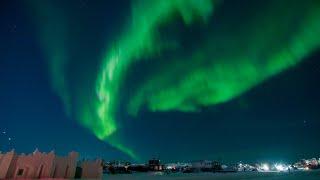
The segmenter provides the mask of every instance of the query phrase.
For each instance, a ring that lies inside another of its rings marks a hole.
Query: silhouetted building
[[[57,156],[52,150],[50,153],[41,153],[37,149],[31,154],[26,155],[24,154],[18,155],[13,151],[3,154],[0,153],[0,179],[14,179],[21,178],[25,179],[50,178],[74,178],[76,173],[77,162],[78,154],[77,152],[70,152],[68,156],[64,157]],[[77,170],[81,170],[80,175],[78,171],[78,177],[92,178],[101,177],[102,171],[101,161],[98,160],[94,162],[88,161],[82,162],[80,169]]]
[[[5,154],[0,154],[0,179],[11,178],[69,178],[73,178],[75,174],[76,166],[76,161],[79,153],[74,152],[70,152],[67,157],[58,157],[52,150],[49,154],[39,152],[37,149],[32,154],[26,155],[23,154],[19,155],[12,151]]]
[[[153,160],[149,160],[148,164],[149,170],[154,171],[160,171],[164,170],[164,165],[161,164],[159,159],[151,159]]]

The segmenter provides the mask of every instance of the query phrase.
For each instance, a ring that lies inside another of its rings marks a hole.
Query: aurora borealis
[[[97,6],[83,0],[80,9],[73,8],[79,1],[33,1],[25,2],[23,10],[34,28],[34,37],[39,45],[46,65],[45,69],[50,87],[63,106],[65,116],[72,119],[86,129],[98,139],[136,160],[145,159],[143,147],[148,147],[148,141],[140,140],[142,132],[150,127],[152,123],[162,126],[160,122],[152,122],[153,117],[142,121],[144,114],[158,116],[166,115],[166,117],[183,116],[200,116],[210,109],[216,109],[240,99],[252,90],[297,67],[320,49],[320,2],[316,0],[295,1],[283,0],[233,2],[229,0],[134,0],[117,2],[97,2]],[[193,122],[184,123],[193,125],[185,129],[196,134],[201,129],[201,118]],[[164,127],[170,132],[176,128],[179,135],[179,128],[168,125]],[[204,117],[208,119],[216,113],[214,110]],[[183,120],[171,118],[172,123],[184,122]],[[157,137],[164,131],[148,133]],[[210,127],[216,122],[221,121],[212,117]],[[222,115],[218,117],[222,119],[227,115]],[[179,144],[177,140],[172,144]],[[181,130],[181,134],[187,133]]]
[[[294,8],[286,10],[286,3],[277,2],[278,7],[259,18],[262,22],[249,22],[245,30],[240,29],[240,40],[235,39],[229,44],[225,44],[217,39],[214,32],[215,26],[211,27],[213,32],[208,33],[208,40],[201,44],[187,57],[172,57],[174,64],[170,64],[151,77],[137,91],[129,101],[129,111],[136,112],[143,103],[147,104],[150,110],[155,111],[179,110],[186,111],[193,111],[199,106],[207,106],[225,102],[239,95],[268,78],[296,64],[305,56],[320,45],[320,39],[314,37],[320,33],[320,11],[319,7],[311,3],[306,5],[305,13],[302,13],[302,22],[296,21],[291,14],[301,8],[300,5]],[[163,23],[163,19],[170,20],[174,11],[178,11],[187,27],[191,26],[192,21],[196,15],[206,20],[213,11],[214,1],[161,1],[139,2],[144,4],[134,8],[133,24],[129,30],[124,36],[106,56],[98,84],[97,90],[100,103],[98,107],[99,121],[104,131],[102,135],[100,130],[94,129],[98,137],[104,139],[116,130],[116,123],[112,111],[118,95],[118,84],[121,84],[121,76],[130,65],[144,56],[151,58],[156,53],[162,53],[161,49],[163,42],[154,40],[157,26]],[[237,52],[231,54],[227,50],[223,53],[214,51],[223,45],[225,50],[239,48],[242,43],[246,43],[246,49],[241,49]],[[297,32],[291,33],[290,23],[298,23]],[[274,22],[276,18],[269,18],[274,14],[280,14],[284,17],[278,17],[278,23]],[[263,47],[271,47],[276,46],[271,54]],[[283,42],[269,40],[269,37],[283,39]],[[228,32],[220,36],[233,37]],[[259,26],[267,30],[254,29]],[[305,31],[305,27],[311,28]]]
[[[160,1],[151,2],[149,1],[143,1],[138,5],[133,8],[134,13],[132,19],[132,25],[128,28],[129,30],[121,41],[114,43],[116,44],[103,60],[102,70],[98,77],[97,87],[98,101],[97,111],[99,128],[93,130],[100,139],[107,139],[116,129],[116,124],[114,116],[114,111],[113,109],[116,104],[118,94],[117,91],[119,91],[118,87],[122,80],[123,74],[130,66],[134,61],[145,56],[152,55],[157,51],[161,51],[162,43],[158,43],[154,40],[157,27],[160,23],[169,18],[177,11],[181,14],[185,23],[191,23],[194,15],[198,15],[203,18],[206,19],[213,9],[211,0],[199,1],[186,1],[182,0],[170,1]],[[129,150],[124,148],[117,143],[114,145],[127,152],[132,156],[134,156]],[[143,14],[139,14],[143,9],[146,9]]]

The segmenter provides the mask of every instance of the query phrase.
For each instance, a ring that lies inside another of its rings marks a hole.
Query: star
[[[305,119],[303,122],[304,126],[307,126],[307,121]]]

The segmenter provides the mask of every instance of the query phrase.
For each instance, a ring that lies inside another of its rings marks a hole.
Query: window
[[[24,169],[19,169],[17,173],[17,176],[22,176],[24,171]]]

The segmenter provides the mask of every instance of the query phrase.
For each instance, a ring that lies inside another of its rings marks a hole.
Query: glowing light
[[[174,167],[172,166],[167,166],[168,171],[169,170],[174,169]]]
[[[158,0],[154,1],[142,1],[139,3],[134,4],[134,10],[132,20],[133,23],[128,27],[128,31],[123,35],[112,49],[107,52],[105,57],[103,60],[102,68],[99,74],[96,82],[97,100],[97,113],[99,118],[97,121],[103,121],[103,128],[107,129],[104,134],[98,133],[94,127],[93,130],[98,137],[103,140],[107,140],[117,129],[114,112],[117,105],[119,86],[122,82],[122,76],[133,62],[146,55],[151,55],[166,47],[165,43],[160,43],[155,41],[155,33],[158,26],[162,23],[174,16],[176,12],[181,14],[185,23],[189,25],[195,20],[197,16],[206,21],[213,10],[214,1],[210,0],[203,0],[199,1],[189,0],[173,0],[169,1]],[[119,144],[113,145],[116,147],[125,147]],[[107,93],[109,97],[105,97]]]
[[[269,171],[270,169],[268,164],[262,164],[261,169],[264,171]]]
[[[119,137],[121,124],[116,114],[121,99],[122,85],[126,83],[125,78],[132,65],[138,65],[144,58],[152,61],[161,59],[166,54],[164,63],[160,65],[141,82],[137,83],[137,87],[124,102],[128,112],[133,115],[137,114],[143,105],[151,111],[165,111],[174,110],[190,112],[196,111],[203,106],[211,106],[227,102],[239,96],[272,77],[296,65],[320,46],[320,10],[319,1],[300,1],[296,4],[289,1],[269,1],[276,7],[262,6],[255,10],[261,13],[243,18],[241,23],[226,18],[217,26],[210,24],[210,20],[215,19],[214,12],[219,1],[211,0],[140,0],[133,2],[132,15],[129,19],[126,27],[115,41],[110,43],[101,60],[100,69],[93,76],[89,83],[70,88],[68,84],[75,79],[69,79],[67,71],[69,62],[72,56],[68,50],[71,45],[67,40],[69,35],[67,18],[54,6],[49,1],[34,1],[35,11],[39,18],[42,40],[47,54],[52,87],[64,102],[67,113],[77,119],[81,124],[89,129],[100,139],[119,149],[132,157],[137,158],[133,150],[125,146]],[[205,39],[189,50],[183,49],[182,42],[176,37],[171,38],[161,36],[160,28],[170,26],[172,21],[182,20],[186,28],[192,28],[198,25],[207,30]],[[177,55],[171,51],[184,52]],[[76,82],[83,82],[79,77]],[[77,59],[73,60],[78,63]]]
[[[288,169],[288,167],[282,164],[275,164],[275,167],[277,171],[287,171]]]
[[[274,26],[275,21],[266,17],[273,14],[272,10],[261,19],[267,19],[263,21],[250,21],[244,29],[234,30],[230,33],[226,32],[223,33],[219,32],[219,37],[209,35],[207,42],[193,52],[191,56],[177,58],[173,57],[172,61],[177,63],[165,66],[146,81],[131,99],[128,107],[131,114],[137,114],[140,108],[145,105],[152,111],[166,111],[170,110],[191,111],[196,111],[199,107],[220,104],[233,99],[273,76],[297,64],[302,61],[304,57],[319,47],[320,42],[320,38],[316,38],[316,34],[320,34],[320,11],[316,11],[319,7],[314,9],[310,6],[310,12],[306,12],[305,21],[301,22],[301,27],[293,35],[290,27],[283,24],[278,27]],[[221,36],[226,37],[232,36],[235,31],[245,38],[232,39],[232,43],[226,44]],[[288,10],[286,15],[283,16],[281,22],[294,22],[297,20],[290,15],[293,11]],[[273,30],[264,32],[256,26],[269,28],[271,26]],[[288,39],[285,41],[278,42],[275,37]],[[221,47],[228,49],[224,52],[216,51]],[[245,48],[241,48],[243,41],[246,45]],[[272,51],[264,47],[271,47]],[[275,39],[268,42],[267,39]],[[236,51],[236,53],[229,53],[232,51]],[[213,27],[212,32],[216,31]]]

